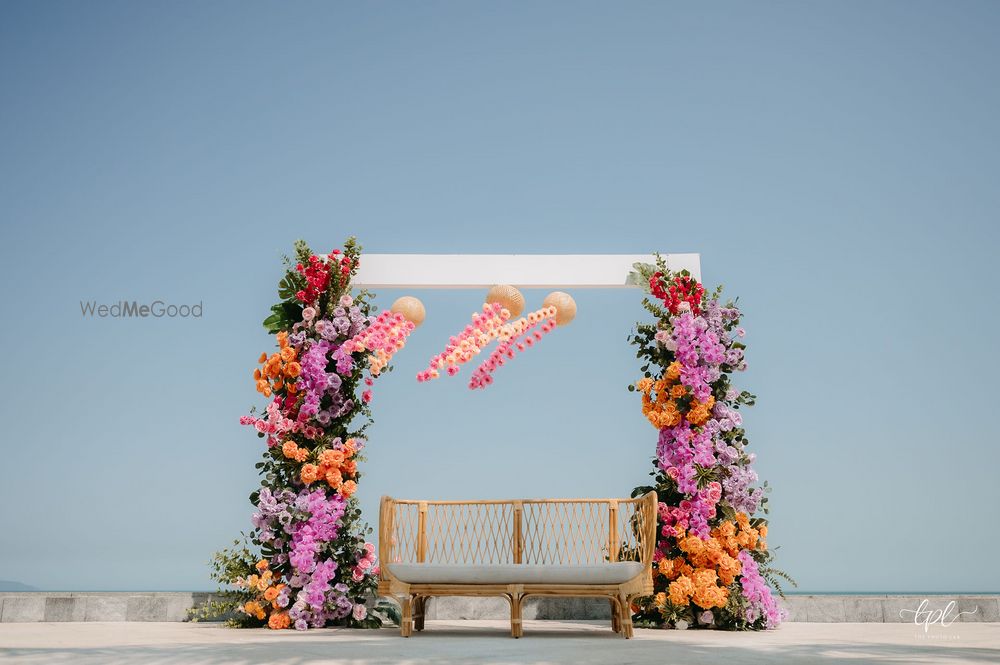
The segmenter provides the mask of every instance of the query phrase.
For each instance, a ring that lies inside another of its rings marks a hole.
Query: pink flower
[[[373,395],[372,390],[369,389],[362,392],[362,398],[365,403],[369,403],[371,400]]]
[[[349,307],[353,304],[353,300],[351,296],[347,294],[342,295],[339,301],[339,305],[342,307]]]
[[[310,306],[303,309],[302,316],[304,321],[311,321],[315,318],[316,314],[316,309]]]
[[[362,604],[356,604],[352,610],[352,614],[355,620],[360,621],[364,619],[367,615],[367,608]]]

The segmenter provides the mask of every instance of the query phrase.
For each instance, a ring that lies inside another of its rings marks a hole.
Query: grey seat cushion
[[[576,585],[599,584],[620,584],[632,579],[644,571],[644,566],[641,562],[629,561],[584,565],[488,564],[474,565],[420,563],[397,563],[387,564],[388,570],[402,582],[413,584],[556,584]]]

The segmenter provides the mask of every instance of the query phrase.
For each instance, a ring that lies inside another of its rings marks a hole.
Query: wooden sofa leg
[[[414,630],[421,632],[424,628],[425,612],[428,598],[425,596],[417,596],[414,601]]]
[[[611,609],[611,625],[613,632],[618,633],[621,629],[621,613],[619,607],[615,598],[609,598],[609,602]]]
[[[523,634],[522,609],[522,603],[524,598],[522,585],[509,585],[506,596],[510,602],[511,606],[511,636],[515,638],[520,638]]]
[[[631,617],[631,610],[627,596],[623,593],[619,593],[618,598],[618,602],[620,610],[621,633],[625,639],[630,639],[633,635],[633,629]]]
[[[401,621],[401,637],[410,637],[413,629],[413,603],[412,596],[408,594],[402,598],[401,603],[402,616]]]

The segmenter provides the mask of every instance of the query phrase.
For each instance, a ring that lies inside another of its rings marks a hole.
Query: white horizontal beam
[[[627,278],[635,263],[655,263],[654,255],[597,254],[587,255],[407,254],[362,254],[358,272],[353,282],[356,286],[371,288],[487,288],[496,284],[506,284],[526,288],[628,288]],[[696,253],[663,255],[670,270],[677,271],[686,269],[700,282],[700,255]]]

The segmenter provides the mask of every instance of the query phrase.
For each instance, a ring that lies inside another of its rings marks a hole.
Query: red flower
[[[649,282],[651,295],[663,301],[670,312],[675,315],[679,312],[679,307],[682,302],[687,302],[693,314],[698,315],[701,309],[701,304],[704,293],[704,287],[698,282],[689,276],[685,275],[678,275],[669,282],[667,289],[663,289],[663,273],[657,272],[651,277]]]

